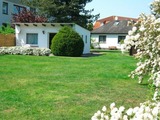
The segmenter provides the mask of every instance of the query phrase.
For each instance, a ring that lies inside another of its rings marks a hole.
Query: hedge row
[[[24,47],[17,46],[15,47],[0,47],[0,55],[10,54],[13,55],[28,55],[43,56],[49,56],[51,52],[51,50],[47,48],[38,48]]]

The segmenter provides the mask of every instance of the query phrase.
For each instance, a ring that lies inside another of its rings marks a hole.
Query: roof
[[[130,29],[131,31],[132,27],[133,26],[129,25],[129,22],[131,21],[127,20],[113,20],[115,21],[111,21],[104,25],[98,28],[91,31],[91,34],[95,33],[96,34],[127,34]]]
[[[99,27],[103,24],[105,24],[111,21],[118,20],[129,20],[136,21],[139,19],[135,18],[128,17],[118,16],[111,16],[101,19],[97,20],[95,24],[94,25],[94,29],[98,28]]]
[[[31,26],[38,27],[38,26],[43,27],[41,26],[46,27],[50,27],[63,26],[69,26],[73,28],[74,29],[78,28],[76,27],[77,25],[79,29],[80,28],[90,33],[90,31],[85,28],[84,28],[77,24],[73,23],[12,23],[15,25],[20,27],[21,26],[27,27]]]
[[[22,0],[6,0],[6,1],[18,4],[22,4],[21,1]]]
[[[76,24],[74,23],[14,23],[15,25],[20,26],[54,26],[52,27],[57,26],[66,26],[64,25],[72,26]]]

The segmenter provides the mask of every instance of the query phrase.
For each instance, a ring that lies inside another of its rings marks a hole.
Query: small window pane
[[[34,13],[36,13],[36,9],[31,7],[30,6],[30,11]]]
[[[3,9],[2,7],[3,14],[8,14],[8,4],[9,3],[3,2]]]
[[[87,43],[87,34],[85,37],[85,43]]]
[[[27,32],[27,37],[26,44],[38,44],[38,34],[28,33]]]
[[[121,41],[125,39],[125,36],[118,36],[118,43],[120,44]]]
[[[17,14],[19,14],[21,12],[26,8],[21,6],[15,5],[14,6],[14,12],[12,13]]]
[[[106,36],[102,35],[104,36],[99,36],[99,43],[106,43]]]

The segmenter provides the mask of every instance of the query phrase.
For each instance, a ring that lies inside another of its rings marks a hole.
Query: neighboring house
[[[115,21],[111,21],[98,28],[93,30],[92,32],[91,30],[91,38],[92,44],[93,44],[97,45],[94,47],[105,48],[111,48],[113,47],[118,48],[122,47],[120,45],[120,41],[125,39],[125,38],[128,33],[128,31],[132,29],[132,25],[130,23],[134,21],[126,20],[113,20]]]
[[[51,44],[51,41],[53,37],[54,37],[56,33],[58,33],[62,26],[63,27],[65,25],[71,26],[83,39],[84,43],[84,49],[83,53],[90,53],[90,31],[86,30],[88,29],[83,28],[80,26],[76,24],[72,23],[16,23],[15,25],[16,41],[16,45],[19,46],[23,46],[27,44],[28,44],[32,47],[50,48]]]
[[[0,26],[5,25],[9,23],[11,23],[12,19],[12,15],[15,14],[16,14],[23,10],[24,9],[28,8],[29,7],[25,7],[25,6],[21,4],[20,0],[0,0]]]
[[[125,20],[136,21],[139,19],[127,17],[117,16],[111,16],[101,19],[97,20],[94,25],[93,29],[96,29],[106,24],[111,21],[118,20]]]

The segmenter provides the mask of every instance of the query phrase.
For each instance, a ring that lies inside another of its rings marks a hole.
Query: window
[[[106,43],[106,36],[104,35],[100,36],[99,37],[99,43]]]
[[[82,40],[83,39],[83,35],[81,35]]]
[[[30,6],[30,11],[34,13],[36,13],[36,9],[31,7]]]
[[[87,43],[87,34],[85,37],[85,43]]]
[[[3,14],[8,14],[8,3],[4,2],[3,1],[3,5],[2,10]]]
[[[38,34],[36,33],[27,33],[27,34],[26,38],[27,36],[26,40],[26,44],[30,44],[37,45],[38,43]]]
[[[115,21],[114,26],[117,26],[119,23],[119,21]]]
[[[25,9],[26,8],[21,6],[15,5],[14,6],[14,12],[12,13],[17,14],[21,12],[21,11]]]
[[[125,36],[118,36],[118,43],[120,44],[122,41],[123,40],[125,39]]]

